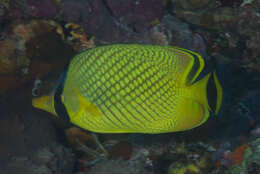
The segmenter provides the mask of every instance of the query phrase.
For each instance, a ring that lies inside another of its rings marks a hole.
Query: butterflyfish
[[[191,129],[199,126],[209,119],[210,115],[218,114],[222,100],[222,88],[215,70],[209,72],[199,79],[199,77],[205,67],[204,59],[198,54],[192,51],[178,47],[168,46],[143,45],[135,44],[113,44],[89,49],[73,57],[67,66],[66,70],[58,81],[57,86],[48,96],[44,96],[33,99],[33,106],[51,113],[56,116],[63,118],[76,125],[82,128],[93,132],[104,133],[148,133],[153,134],[182,131]]]

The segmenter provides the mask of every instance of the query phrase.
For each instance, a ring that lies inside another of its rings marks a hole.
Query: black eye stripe
[[[69,122],[70,120],[70,118],[66,108],[63,102],[62,101],[62,95],[64,87],[65,79],[66,79],[66,75],[68,67],[68,64],[65,69],[65,71],[63,75],[63,76],[59,82],[59,83],[55,91],[54,98],[54,105],[55,111],[59,117],[63,119],[64,120]]]
[[[66,121],[70,121],[70,117],[69,116],[66,108],[63,102],[62,101],[61,95],[63,90],[60,86],[61,86],[60,84],[56,91],[54,97],[54,105],[55,111],[59,117]]]

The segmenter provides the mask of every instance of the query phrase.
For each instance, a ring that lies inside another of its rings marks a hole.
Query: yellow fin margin
[[[203,70],[204,66],[204,59],[198,54],[192,51],[185,49],[177,47],[169,47],[171,46],[167,47],[174,52],[179,52],[184,55],[186,55],[189,59],[189,63],[187,64],[185,69],[187,69],[183,72],[183,76],[180,83],[184,85],[188,85],[192,84],[199,75],[202,70]],[[195,59],[198,59],[199,63],[199,66],[192,77],[192,79],[188,79],[189,74],[193,67],[195,63]]]
[[[36,108],[41,109],[45,111],[49,112],[56,116],[57,116],[56,111],[55,113],[54,102],[54,96],[52,95],[48,96],[43,96],[36,98],[35,97],[32,101],[32,105]]]
[[[204,59],[198,54],[197,53],[183,48],[175,47],[174,47],[175,49],[180,51],[190,57],[191,61],[192,62],[188,65],[187,70],[184,74],[182,81],[182,84],[186,84],[188,85],[192,84],[199,75],[203,69],[205,65]],[[198,58],[200,64],[198,69],[195,73],[192,79],[191,78],[189,82],[187,78],[195,63],[195,59]],[[192,56],[195,55],[196,57]],[[189,53],[191,54],[186,54]]]
[[[219,81],[216,74],[216,71],[213,72],[214,81],[216,86],[217,92],[217,98],[216,109],[214,113],[215,113],[216,116],[218,114],[222,103],[223,91]]]

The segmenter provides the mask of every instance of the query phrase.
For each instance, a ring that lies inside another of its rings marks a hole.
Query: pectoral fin
[[[87,98],[83,97],[80,92],[76,89],[75,90],[74,88],[73,93],[70,98],[68,96],[66,100],[65,98],[65,104],[67,99],[68,100],[70,101],[66,102],[70,104],[67,106],[68,110],[69,111],[72,118],[75,117],[85,116],[94,117],[99,117],[100,115],[98,107],[94,105],[91,101],[87,100]]]

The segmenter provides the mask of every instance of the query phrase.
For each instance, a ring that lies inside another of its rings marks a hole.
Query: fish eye
[[[208,81],[207,86],[207,97],[209,106],[211,110],[215,113],[217,108],[218,93],[216,92],[218,92],[217,89],[214,79],[213,74],[211,74]]]

